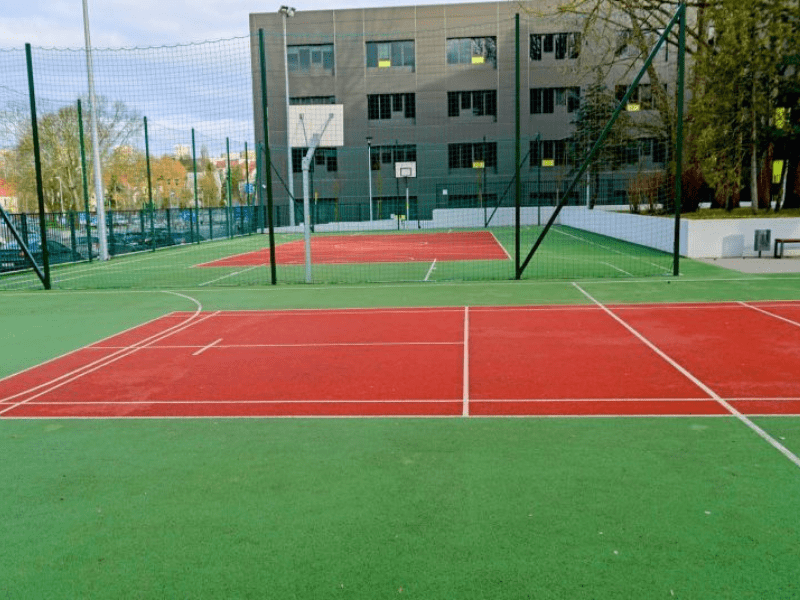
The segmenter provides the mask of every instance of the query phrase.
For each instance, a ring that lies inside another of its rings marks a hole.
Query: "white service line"
[[[221,342],[223,338],[220,338],[203,347],[193,353],[192,356],[197,356],[201,354],[207,350],[215,346],[220,342]]]
[[[777,319],[798,327],[800,327],[800,322],[784,317],[752,305],[748,304],[749,303],[739,301],[738,304]]]
[[[173,327],[146,339],[155,338],[145,344],[140,342],[139,345],[133,345],[125,350],[120,350],[109,356],[92,362],[42,384],[3,399],[5,401],[19,397],[42,388],[46,389],[0,410],[1,415],[29,402],[82,377],[132,354],[174,334],[184,330],[193,325],[204,321],[216,315],[218,311],[196,320],[197,312],[178,328]]]
[[[438,259],[434,259],[424,279],[424,281],[428,281],[435,268],[436,263]]]
[[[583,289],[579,284],[572,282],[574,286],[584,295],[662,358],[727,410],[732,415],[780,452],[796,466],[800,468],[800,458],[779,442],[772,436],[753,422],[686,369],[665,353],[643,335]]]
[[[463,344],[464,348],[463,357],[463,383],[462,406],[462,416],[469,416],[469,307],[465,305],[464,312],[464,339]]]
[[[198,284],[198,287],[203,287],[222,280],[227,278],[236,276],[253,270],[264,265],[258,264],[260,265],[254,265],[246,269],[245,269],[224,275],[215,279]]]

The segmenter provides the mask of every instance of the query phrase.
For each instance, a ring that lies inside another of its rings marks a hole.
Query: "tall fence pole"
[[[86,223],[87,243],[88,261],[93,262],[92,251],[91,220],[89,205],[89,195],[84,135],[81,100],[77,99],[77,115],[79,130],[79,138],[81,162],[82,185],[84,200],[84,207]]]
[[[154,222],[154,209],[152,185],[151,169],[149,147],[149,137],[148,132],[147,117],[143,118],[144,127],[145,147],[146,169],[147,179],[148,197],[150,213],[150,228],[152,249],[155,253],[156,245]]]
[[[685,83],[685,54],[686,32],[686,5],[684,1],[679,7],[680,15],[679,24],[677,88],[676,145],[675,190],[675,224],[673,258],[673,275],[678,276],[680,272],[680,225],[682,205],[683,161],[683,130]]]
[[[521,275],[519,267],[521,251],[520,246],[521,195],[521,171],[520,167],[521,145],[520,89],[520,31],[519,12],[515,16],[515,278],[519,279]]]
[[[273,200],[271,166],[271,159],[269,147],[268,113],[266,79],[266,62],[264,42],[264,30],[259,28],[260,73],[261,85],[262,117],[264,145],[264,149],[263,153],[265,160],[265,177],[267,189],[267,213],[269,236],[270,256],[271,282],[274,286],[277,282],[273,213]],[[293,199],[289,204],[293,206]]]
[[[196,149],[195,140],[195,131],[193,127],[191,130],[192,148],[193,174],[193,183],[195,206],[195,217],[196,243],[200,244],[200,222],[199,201],[198,194],[197,171]]]
[[[31,115],[32,137],[35,168],[35,176],[38,200],[40,232],[40,246],[42,254],[43,277],[42,281],[46,290],[51,289],[49,262],[49,254],[48,250],[43,185],[42,170],[38,130],[38,124],[36,108],[31,46],[30,44],[25,44]]]
[[[86,60],[89,95],[89,103],[94,172],[94,177],[96,201],[96,211],[98,223],[99,250],[100,260],[109,260],[108,249],[101,161],[100,156],[100,148],[97,121],[97,104],[94,84],[93,65],[90,36],[87,0],[83,0],[83,14]]]

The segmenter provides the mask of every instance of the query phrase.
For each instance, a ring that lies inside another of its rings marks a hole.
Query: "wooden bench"
[[[787,244],[800,244],[800,238],[775,238],[774,257],[777,258],[782,258],[784,251],[784,246]]]

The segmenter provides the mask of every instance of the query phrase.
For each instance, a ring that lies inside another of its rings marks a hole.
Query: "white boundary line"
[[[470,415],[469,406],[469,306],[464,306],[464,337],[463,344],[464,348],[463,357],[463,382],[462,405],[462,416],[467,417]]]
[[[489,231],[490,234],[493,238],[495,242],[503,251],[506,255],[508,259],[508,260],[513,261],[513,258],[505,247],[497,238],[493,231]]]
[[[435,268],[435,267],[437,260],[435,257],[430,267],[427,272],[426,277],[425,275],[424,281],[428,281]]]
[[[192,356],[197,356],[203,353],[207,350],[211,348],[216,346],[219,342],[221,342],[223,338],[220,338],[203,347],[199,349],[192,354]]]
[[[764,314],[792,325],[800,328],[800,322],[781,316],[763,309],[744,302],[740,301],[737,303],[748,308]]]
[[[10,405],[0,410],[0,416],[15,408],[96,370],[127,356],[149,345],[167,337],[216,314],[215,312],[199,321],[195,319],[202,313],[202,306],[199,301],[184,295],[172,292],[168,292],[188,299],[194,302],[197,307],[194,313],[181,323],[177,324],[141,340],[125,349],[119,350],[52,379],[48,381],[4,398],[0,398],[0,404],[44,388],[48,388],[21,401]]]
[[[215,279],[198,284],[198,287],[203,287],[231,277],[234,277],[239,275],[253,270],[266,265],[262,264],[253,265],[248,268],[238,271],[224,275]]]
[[[800,468],[800,458],[779,442],[763,429],[753,422],[691,373],[670,357],[634,328],[583,289],[576,283],[572,283],[578,290],[653,351],[725,408],[727,411],[782,454],[796,466]]]
[[[330,342],[308,343],[284,343],[262,344],[217,344],[224,338],[220,339],[205,346],[189,345],[169,345],[149,346],[141,349],[160,350],[200,350],[192,355],[196,355],[212,347],[219,349],[248,349],[271,348],[308,348],[349,347],[372,347],[395,346],[461,346],[463,341],[421,341],[395,342],[391,341],[383,342]],[[122,347],[102,346],[101,349],[113,349],[124,350],[129,347]]]

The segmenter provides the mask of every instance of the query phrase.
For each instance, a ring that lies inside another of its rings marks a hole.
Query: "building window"
[[[415,52],[413,40],[404,40],[402,41],[372,42],[366,42],[366,63],[368,68],[388,68],[409,67],[413,70],[415,63]]]
[[[539,166],[549,167],[562,166],[571,166],[574,162],[573,157],[572,142],[569,138],[559,140],[534,140],[530,142],[529,165],[531,168]]]
[[[303,97],[290,97],[290,105],[323,105],[336,104],[335,96],[307,96]]]
[[[448,168],[452,170],[455,169],[464,169],[483,168],[496,170],[497,166],[497,142],[479,142],[477,143],[462,143],[448,144]]]
[[[626,110],[630,112],[636,112],[642,110],[651,110],[655,108],[652,87],[648,82],[644,84],[639,84],[633,91],[627,102]],[[615,88],[616,98],[619,103],[623,99],[628,89],[629,85],[617,85]],[[664,87],[666,93],[666,83]]]
[[[530,37],[530,59],[533,61],[542,61],[546,55],[552,55],[553,60],[576,59],[580,56],[581,38],[581,32],[565,32],[567,33],[533,34]]]
[[[552,114],[558,110],[573,113],[580,109],[580,87],[560,87],[558,88],[532,88],[530,91],[530,114]]]
[[[377,171],[381,170],[382,165],[386,165],[394,174],[394,164],[397,162],[416,162],[417,158],[417,154],[416,145],[398,145],[374,146],[370,146],[370,154],[372,170]]]
[[[497,94],[496,90],[474,90],[472,91],[462,91],[448,92],[447,100],[449,117],[480,116],[492,116],[496,122],[497,116]]]
[[[368,120],[389,120],[395,118],[415,119],[416,113],[414,93],[394,93],[392,94],[372,94],[367,96],[368,104]]]
[[[497,52],[496,37],[492,36],[486,37],[477,37],[451,38],[447,39],[447,64],[491,64],[495,69],[497,65]]]
[[[310,171],[314,171],[316,166],[324,168],[329,172],[338,172],[338,167],[337,150],[334,148],[318,147],[315,151],[310,167]],[[302,173],[302,161],[308,151],[308,147],[302,148],[292,148],[292,168],[294,173]]]
[[[334,48],[333,44],[320,44],[318,45],[308,45],[288,46],[287,51],[287,61],[289,72],[297,74],[333,74],[334,66]]]

